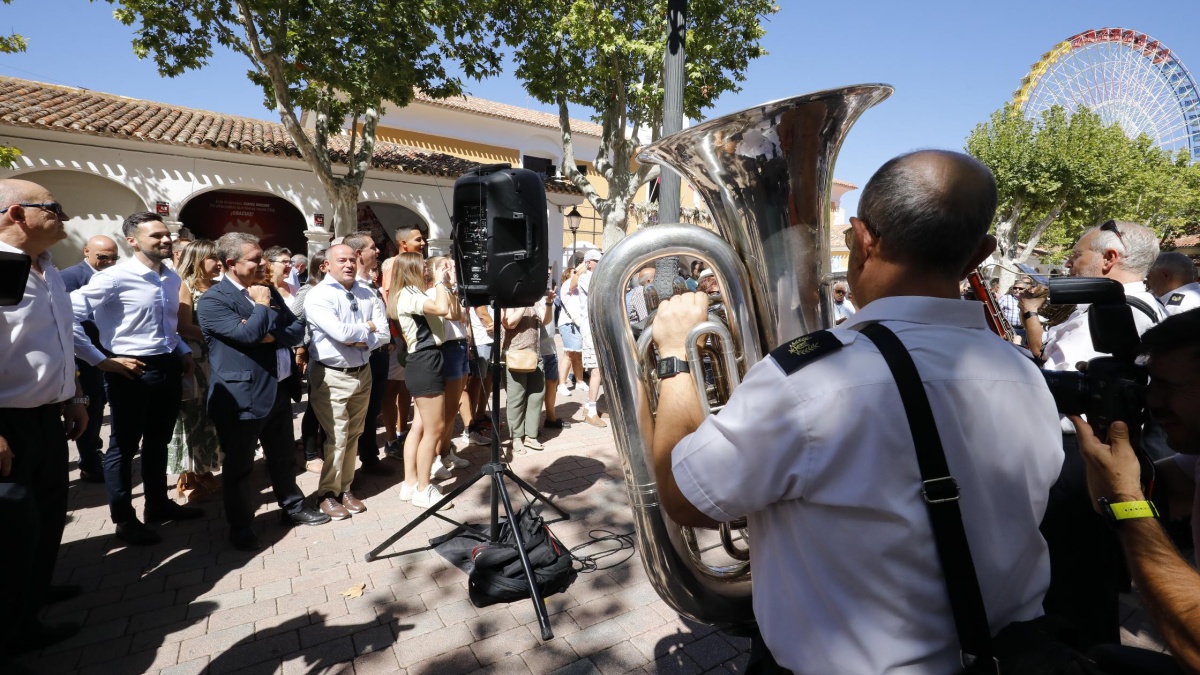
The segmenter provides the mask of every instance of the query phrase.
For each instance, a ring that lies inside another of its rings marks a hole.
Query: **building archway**
[[[381,250],[381,259],[394,256],[399,252],[396,243],[396,234],[399,229],[421,226],[429,232],[429,224],[420,214],[404,206],[392,203],[380,202],[359,202],[358,207],[358,229],[372,232],[376,245]]]
[[[198,194],[189,198],[180,211],[179,220],[195,237],[215,240],[227,232],[245,232],[259,237],[262,247],[283,246],[294,252],[304,252],[308,249],[304,233],[306,226],[305,217],[298,208],[286,199],[265,192],[219,189]]]
[[[121,233],[121,224],[130,214],[148,210],[145,201],[129,187],[115,180],[87,172],[67,169],[45,169],[14,174],[12,178],[31,181],[45,187],[63,207],[70,217],[66,224],[67,239],[53,246],[51,250],[56,266],[63,269],[83,260],[82,250],[88,239],[97,235],[109,236],[115,240],[124,253],[130,252]]]

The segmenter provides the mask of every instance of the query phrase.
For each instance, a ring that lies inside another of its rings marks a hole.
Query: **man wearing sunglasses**
[[[1051,552],[1052,583],[1046,599],[1047,611],[1065,618],[1073,624],[1082,646],[1119,642],[1119,591],[1123,584],[1118,543],[1104,519],[1093,511],[1087,492],[1084,462],[1079,453],[1074,425],[1062,418],[1064,467],[1052,492],[1042,528]],[[1150,229],[1137,223],[1111,220],[1084,231],[1065,262],[1070,276],[1114,279],[1122,284],[1140,335],[1166,316],[1156,297],[1149,292],[1143,280],[1159,255],[1158,236]],[[1093,347],[1086,305],[1080,305],[1064,323],[1044,331],[1036,312],[1046,300],[1024,293],[1020,299],[1023,326],[1027,332],[1027,347],[1046,362],[1043,367],[1050,370],[1073,371],[1081,363],[1103,355]]]
[[[81,359],[75,359],[76,366],[85,396],[88,400],[89,423],[85,433],[76,440],[81,481],[95,483],[104,483],[102,462],[100,433],[103,419],[103,412],[107,401],[102,372]],[[84,260],[77,264],[62,271],[62,276],[67,292],[72,292],[86,285],[95,273],[113,266],[120,258],[116,242],[105,235],[95,235],[87,241],[83,250]],[[82,322],[83,329],[94,346],[100,347],[99,332],[92,320]]]

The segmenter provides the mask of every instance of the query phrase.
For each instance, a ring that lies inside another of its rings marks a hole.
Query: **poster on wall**
[[[227,191],[214,191],[199,196],[191,200],[183,209],[179,220],[198,237],[215,240],[227,232],[244,232],[258,236],[264,249],[274,246],[284,246],[294,252],[306,251],[307,244],[304,235],[306,224],[305,218],[297,208],[282,198],[262,193],[247,193]]]

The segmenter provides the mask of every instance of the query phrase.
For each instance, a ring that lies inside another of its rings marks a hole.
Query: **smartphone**
[[[12,306],[20,303],[24,295],[32,261],[27,254],[0,251],[0,306]]]
[[[1039,286],[1048,287],[1050,278],[1037,272],[1035,268],[1023,263],[1016,263],[1016,265],[1021,272],[1026,276],[1030,277],[1033,282]]]

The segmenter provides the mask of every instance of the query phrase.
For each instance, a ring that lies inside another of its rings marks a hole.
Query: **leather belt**
[[[344,367],[331,365],[318,361],[323,367],[333,370],[345,373],[356,373],[368,367],[369,364],[364,364],[352,367]]]

